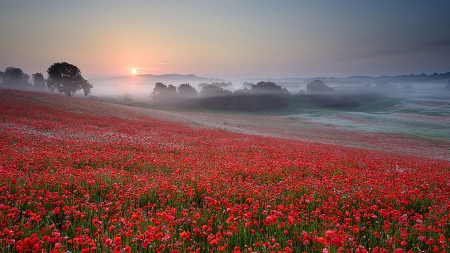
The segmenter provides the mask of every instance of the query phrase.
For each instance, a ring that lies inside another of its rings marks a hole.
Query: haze
[[[137,1],[58,1],[54,0],[32,1],[17,0],[13,1],[0,0],[0,70],[12,66],[22,68],[25,73],[45,72],[52,63],[64,61],[76,65],[87,78],[131,75],[134,68],[138,74],[153,74],[158,75],[172,73],[221,78],[298,77],[368,75],[372,76],[420,73],[447,72],[450,68],[450,24],[449,1],[296,1]]]

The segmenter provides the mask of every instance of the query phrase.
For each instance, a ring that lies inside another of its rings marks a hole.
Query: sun
[[[137,70],[136,69],[132,69],[131,71],[134,76],[137,72]]]

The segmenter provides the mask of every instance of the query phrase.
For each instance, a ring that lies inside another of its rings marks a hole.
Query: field
[[[374,114],[337,111],[310,111],[281,116],[232,114],[205,112],[171,111],[130,107],[102,102],[56,95],[6,90],[0,90],[0,252],[448,252],[450,240],[450,139],[446,130],[449,124],[448,104],[417,100],[409,100]],[[438,111],[426,111],[430,107],[439,107]]]

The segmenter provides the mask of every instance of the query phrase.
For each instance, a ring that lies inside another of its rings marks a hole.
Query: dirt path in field
[[[397,133],[388,133],[371,129],[370,131],[358,129],[347,126],[318,121],[311,121],[310,118],[298,117],[264,116],[220,113],[182,112],[168,111],[149,109],[124,107],[119,105],[115,105],[123,108],[127,108],[142,115],[146,115],[155,118],[183,123],[196,128],[213,128],[245,134],[262,136],[322,143],[361,148],[372,150],[380,150],[397,153],[432,158],[436,158],[450,160],[450,140],[440,139]],[[360,118],[355,118],[354,122],[362,123]],[[364,123],[373,126],[372,122],[368,121]],[[337,118],[344,117],[341,115],[337,115]],[[336,119],[330,119],[331,122]]]

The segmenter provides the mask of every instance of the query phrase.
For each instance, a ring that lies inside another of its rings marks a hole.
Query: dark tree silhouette
[[[2,77],[4,81],[9,80],[9,79],[11,75],[12,70],[17,68],[13,67],[7,67],[4,72],[3,71]]]
[[[170,84],[167,86],[167,89],[170,93],[175,92],[175,94],[177,89],[174,85]]]
[[[197,90],[188,83],[182,83],[177,89],[178,93],[177,94],[176,105],[179,106],[186,108],[188,107],[192,108],[198,106],[198,99],[197,101],[198,95]]]
[[[164,84],[160,82],[158,82],[156,83],[151,95],[152,97],[155,101],[160,102],[164,100],[167,92],[167,86]]]
[[[208,84],[208,85],[202,87],[200,93],[199,92],[200,98],[200,105],[204,108],[216,110],[218,109],[221,110],[228,110],[228,109],[230,102],[230,97],[232,96],[232,92],[229,90],[223,89],[223,88]]]
[[[253,83],[245,82],[241,85],[245,88],[250,88],[254,85],[256,84]]]
[[[315,80],[310,82],[307,86],[307,90],[306,99],[307,103],[312,104],[316,106],[334,108],[342,108],[355,107],[359,106],[359,103],[351,94],[335,92],[335,90],[326,85],[322,80]],[[299,96],[301,97],[304,95],[300,94]]]
[[[289,105],[290,93],[284,88],[278,85],[273,82],[268,81],[268,82],[261,81],[255,85],[251,86],[250,93],[252,95],[252,99],[249,104],[253,110],[260,110],[280,108],[285,107]]]
[[[29,77],[27,74],[23,73],[22,69],[14,67],[7,67],[3,73],[2,76],[4,86],[5,85],[7,85],[13,88],[23,86],[21,87],[31,86],[29,82],[28,83]]]
[[[159,103],[169,104],[174,103],[174,100],[177,94],[176,89],[176,87],[170,84],[168,86],[160,82],[156,82],[155,86],[151,95],[154,100],[155,101]]]
[[[200,95],[204,97],[208,97],[225,96],[230,95],[233,93],[229,90],[227,90],[220,87],[208,84],[208,85],[202,87],[201,92],[200,90]]]
[[[256,85],[252,85],[251,88],[252,91],[275,91],[283,89],[281,88],[283,87],[279,86],[272,82],[268,82],[260,81],[262,82],[258,82]]]
[[[323,81],[319,80],[314,80],[307,84],[306,88],[308,93],[327,93],[334,92],[334,89],[333,89],[326,85]]]
[[[167,88],[168,87],[164,84],[160,82],[157,82],[155,85],[154,89],[153,90],[152,95],[159,95],[163,93],[164,93]]]
[[[124,102],[125,101],[132,101],[132,98],[130,94],[126,93],[123,95]]]
[[[187,83],[183,83],[185,84],[181,84],[178,88],[178,93],[179,97],[186,98],[193,98],[197,96],[197,92],[196,89],[189,84]]]
[[[64,62],[60,63],[55,63],[49,67],[47,71],[48,75],[46,82],[48,88],[51,92],[56,89],[59,93],[63,93],[71,98],[78,90],[84,89],[83,90],[86,97],[90,92],[93,87],[89,82],[82,77],[81,72],[77,67],[71,64]]]
[[[18,84],[22,83],[22,75],[23,73],[21,69],[19,68],[14,68],[11,72],[9,80],[9,82],[14,84]]]
[[[46,87],[44,78],[42,74],[41,73],[37,73],[33,75],[34,83],[34,87],[39,90],[44,90],[48,89]]]
[[[168,99],[172,99],[176,97],[177,93],[177,88],[173,85],[171,84],[167,86],[166,91],[167,94],[166,95]]]

